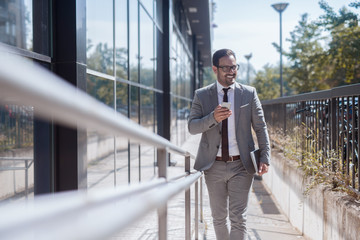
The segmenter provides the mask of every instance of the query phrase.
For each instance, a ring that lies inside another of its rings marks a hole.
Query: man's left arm
[[[267,172],[268,171],[268,167],[270,163],[270,143],[266,124],[264,114],[261,103],[257,95],[256,89],[254,89],[253,97],[252,110],[252,125],[256,135],[260,151],[260,162],[259,175],[261,175]]]

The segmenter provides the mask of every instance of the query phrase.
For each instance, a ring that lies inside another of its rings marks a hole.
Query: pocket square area
[[[245,104],[239,107],[242,108],[249,106],[249,103]]]

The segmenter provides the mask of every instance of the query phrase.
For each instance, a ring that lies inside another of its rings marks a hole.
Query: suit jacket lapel
[[[237,126],[238,122],[238,121],[240,117],[239,115],[240,111],[240,106],[242,106],[242,94],[243,90],[241,85],[237,83],[235,83],[235,100],[234,104],[235,116],[235,122]]]
[[[211,105],[211,109],[213,110],[217,107],[219,103],[218,102],[218,98],[217,87],[216,83],[211,86],[210,87],[209,96]]]

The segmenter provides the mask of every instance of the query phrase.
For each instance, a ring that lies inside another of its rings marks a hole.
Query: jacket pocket
[[[248,103],[246,104],[245,104],[239,107],[240,109],[245,107],[249,106],[249,103]]]

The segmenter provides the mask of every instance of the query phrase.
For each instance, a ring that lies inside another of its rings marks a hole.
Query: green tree
[[[328,71],[326,71],[326,77],[332,81],[329,84],[333,87],[341,85],[359,83],[360,81],[360,37],[359,16],[345,7],[340,9],[337,15],[332,8],[324,1],[320,1],[320,7],[325,11],[324,15],[320,16],[319,21],[316,23],[330,33],[331,39],[330,37],[329,47],[324,58],[324,64],[328,66]],[[360,2],[354,2],[349,5],[349,7],[359,8]]]
[[[290,67],[288,70],[289,75],[287,80],[290,87],[296,93],[301,93],[327,89],[330,87],[325,83],[324,70],[322,62],[324,51],[320,43],[324,39],[321,35],[321,30],[319,26],[314,23],[308,21],[308,14],[303,14],[299,23],[295,28],[295,30],[290,33],[290,39],[287,39],[291,44],[289,52],[283,54],[290,60]],[[276,44],[275,47],[279,48]]]
[[[254,86],[257,90],[258,95],[260,100],[267,100],[277,98],[280,96],[280,85],[278,80],[279,74],[277,73],[278,69],[273,67],[268,64],[264,66],[264,70],[261,70],[257,72],[254,82]]]

